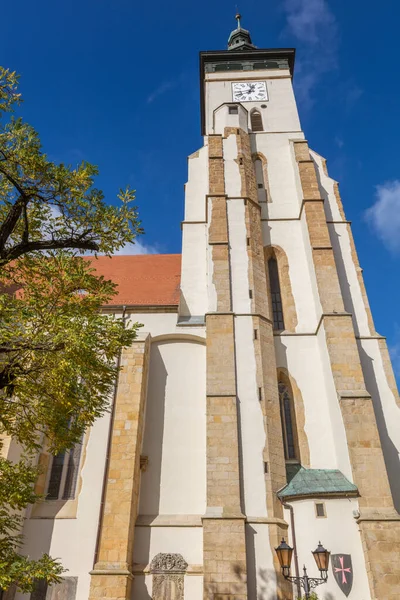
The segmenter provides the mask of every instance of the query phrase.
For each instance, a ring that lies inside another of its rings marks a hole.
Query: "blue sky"
[[[84,159],[100,166],[98,184],[112,203],[119,188],[129,184],[137,190],[137,201],[146,233],[139,243],[138,251],[181,252],[180,222],[183,216],[183,186],[187,177],[187,156],[200,147],[198,50],[224,49],[234,22],[236,0],[204,0],[200,3],[180,0],[141,2],[125,0],[70,0],[66,2],[18,0],[2,6],[2,17],[7,26],[2,28],[1,64],[21,73],[21,90],[24,96],[23,117],[38,129],[46,152],[55,160],[74,164]],[[297,58],[294,81],[302,125],[311,147],[327,158],[330,175],[338,180],[347,217],[351,222],[378,332],[387,336],[396,369],[400,373],[400,169],[399,158],[400,120],[398,114],[400,93],[398,24],[400,17],[400,4],[392,0],[351,0],[247,0],[238,5],[243,14],[242,24],[251,31],[254,43],[260,47],[297,47]]]

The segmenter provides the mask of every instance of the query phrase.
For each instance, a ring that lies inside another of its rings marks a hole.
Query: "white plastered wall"
[[[400,511],[400,463],[399,459],[400,443],[400,411],[393,393],[389,386],[384,369],[377,335],[370,331],[367,313],[357,275],[357,270],[352,254],[347,222],[343,220],[334,191],[335,181],[326,174],[323,165],[324,160],[317,152],[311,151],[311,155],[316,165],[320,185],[321,195],[325,201],[325,209],[328,225],[346,311],[352,314],[355,331],[358,341],[359,352],[367,390],[371,395],[373,400],[376,418],[393,497],[396,508]]]
[[[329,395],[325,382],[323,366],[321,359],[319,342],[316,336],[275,336],[275,345],[277,366],[285,368],[296,383],[301,393],[305,415],[305,428],[310,454],[310,468],[338,468],[335,439],[335,435],[333,430],[329,404]]]
[[[300,220],[284,221],[263,221],[262,226],[264,244],[280,247],[285,253],[288,261],[291,286],[297,317],[296,333],[314,333],[320,320],[321,308],[317,288],[314,268],[311,255],[306,249],[309,245],[308,234],[305,240],[304,229]]]
[[[353,586],[350,597],[359,600],[370,600],[370,595],[361,541],[356,520],[352,511],[358,512],[358,502],[356,498],[348,498],[346,499],[321,499],[299,500],[290,502],[294,509],[295,526],[300,572],[305,563],[310,577],[320,577],[311,552],[317,547],[319,540],[333,554],[351,554],[354,577]],[[330,566],[327,583],[318,587],[316,591],[320,600],[344,600],[345,596],[336,583]],[[315,502],[324,502],[326,511],[326,518],[316,518]],[[290,522],[290,511],[285,510],[286,521]],[[292,563],[292,574],[294,574],[294,563]],[[293,543],[290,533],[289,542]]]
[[[265,582],[262,574],[267,574],[271,593],[275,590],[275,574],[269,538],[269,527],[267,523],[253,521],[267,518],[266,494],[263,455],[265,444],[265,429],[263,415],[258,395],[258,390],[254,338],[254,330],[249,293],[249,264],[247,248],[247,236],[245,220],[245,204],[241,194],[241,178],[237,158],[237,143],[235,135],[231,135],[223,141],[228,224],[231,278],[232,306],[235,314],[235,343],[240,451],[240,460],[242,468],[243,509],[248,521],[246,528],[247,570],[249,591],[254,598],[264,592]]]
[[[231,128],[240,128],[246,132],[248,129],[248,124],[249,114],[246,108],[241,104],[238,105],[238,110],[237,114],[231,114],[229,111],[229,104],[223,104],[215,110],[214,115],[213,133],[223,135],[226,127]]]
[[[179,312],[181,316],[204,316],[207,311],[208,302],[207,293],[207,225],[204,223],[189,223],[183,223],[182,240],[183,249],[182,258],[181,293]]]
[[[311,155],[316,165],[320,188],[321,196],[325,201],[324,206],[337,268],[345,309],[348,312],[353,315],[353,322],[356,335],[363,336],[368,336],[371,334],[368,322],[367,314],[352,254],[347,223],[340,213],[334,190],[335,181],[326,174],[323,167],[323,158],[315,152],[311,151]]]
[[[195,514],[203,514],[205,506],[205,348],[202,340],[205,336],[205,327],[180,327],[177,323],[177,313],[138,313],[129,315],[128,321],[143,323],[140,334],[151,333],[156,339],[154,346],[163,347],[171,384],[168,388],[167,400],[174,399],[168,412],[166,428],[169,441],[166,451],[168,455],[163,477],[162,511]],[[93,565],[106,453],[110,414],[96,421],[90,432],[81,473],[82,485],[79,494],[76,518],[27,518],[24,529],[25,541],[24,552],[33,558],[38,558],[45,552],[57,557],[68,570],[67,576],[78,577],[76,600],[87,600],[89,595],[90,575]],[[182,548],[197,552],[195,563],[202,564],[202,529],[189,527],[178,530],[177,545],[181,547],[180,539],[187,540]],[[193,575],[185,585],[187,592],[193,589],[193,600],[201,600],[202,577]],[[168,551],[175,552],[175,528],[166,527],[159,530],[169,539]],[[177,427],[186,435],[187,439],[180,442]],[[28,599],[29,595],[16,594],[16,600]],[[173,480],[177,473],[184,482]],[[147,474],[151,473],[151,463],[149,463]],[[176,489],[182,490],[182,494],[176,494]],[[147,527],[147,531],[158,529]],[[178,463],[182,459],[185,465]],[[177,470],[174,475],[174,463]],[[154,539],[160,539],[158,533]]]
[[[147,566],[158,552],[180,553],[190,566],[202,565],[202,527],[189,525],[196,517],[199,524],[206,508],[206,403],[205,380],[205,345],[199,342],[169,339],[152,343],[145,429],[142,453],[148,457],[148,468],[142,473],[138,518],[162,516],[164,523],[160,526],[137,526],[135,535],[134,562]],[[202,599],[202,576],[189,574],[185,579],[185,598]],[[151,593],[152,575],[137,575],[135,579],[134,596],[136,600],[147,599]],[[181,522],[179,528],[168,524],[168,518]]]
[[[344,303],[345,310],[353,315],[353,324],[356,336],[369,336],[371,332],[369,327],[367,314],[358,279],[356,269],[351,252],[350,241],[347,226],[345,223],[328,224],[332,246],[334,252],[336,265]]]
[[[156,312],[152,312],[148,313],[145,312],[141,313],[133,313],[127,322],[137,322],[142,324],[143,326],[139,331],[143,334],[150,333],[153,339],[162,336],[174,336],[175,338],[178,336],[192,336],[205,338],[205,326],[185,326],[183,327],[177,323],[177,313],[175,312],[168,313]]]
[[[322,312],[305,213],[301,210],[303,198],[297,164],[295,160],[291,140],[305,138],[301,134],[252,134],[252,146],[267,157],[269,182],[272,202],[263,206],[265,216],[262,226],[264,244],[280,247],[285,253],[288,261],[290,282],[297,316],[295,335],[283,333],[275,338],[277,366],[285,368],[295,380],[303,399],[305,414],[305,430],[310,451],[310,467],[315,468],[338,468],[352,481],[352,476],[344,427],[333,379],[324,330],[320,323]]]
[[[229,73],[206,73],[205,80],[206,124],[206,134],[215,133],[214,111],[223,104],[232,102],[232,89],[231,85],[233,81],[241,81],[249,79],[267,82],[268,100],[260,102],[249,102],[243,103],[249,114],[254,107],[260,109],[260,104],[267,104],[267,109],[261,109],[263,118],[266,122],[264,129],[271,132],[294,131],[300,131],[300,126],[297,109],[294,97],[291,79],[289,70],[262,70],[249,72],[239,71],[229,71]]]
[[[395,397],[388,384],[387,378],[385,373],[378,339],[363,339],[358,341],[359,350],[367,389],[371,395],[373,401],[376,419],[379,432],[394,503],[398,513],[400,510],[400,410]]]
[[[185,189],[185,219],[182,226],[182,257],[180,315],[185,316],[203,316],[207,310],[207,235],[206,212],[206,195],[208,191],[208,147],[204,146],[198,151],[191,155],[188,160],[189,177]]]
[[[203,536],[201,527],[194,528],[186,527],[135,527],[135,540],[134,563],[143,566],[147,567],[150,560],[159,553],[180,553],[190,566],[201,567],[203,562]],[[132,600],[150,600],[152,589],[152,575],[148,573],[141,575],[135,574],[132,596]],[[185,600],[203,600],[203,575],[185,575],[184,584],[184,592]]]
[[[263,206],[262,227],[264,244],[278,246],[285,251],[288,261],[292,292],[296,308],[298,322],[295,335],[280,335],[275,337],[277,366],[286,368],[301,392],[305,415],[305,431],[309,447],[311,468],[340,469],[352,482],[352,476],[344,427],[333,379],[324,330],[319,326],[322,312],[305,214],[301,212],[302,194],[291,142],[293,138],[303,139],[303,135],[261,133],[251,136],[253,151],[261,152],[267,158],[269,183],[272,202]],[[247,519],[268,517],[265,502],[265,484],[261,459],[266,433],[262,426],[262,413],[258,401],[252,317],[235,317],[235,340],[239,407],[244,506]],[[244,314],[250,312],[247,250],[246,245],[245,210],[243,201],[238,199],[241,185],[239,169],[235,160],[237,156],[236,139],[233,135],[224,140],[225,176],[228,209],[233,311]],[[246,525],[249,594],[264,593],[268,584],[274,594],[274,572],[272,558],[266,550],[269,546],[268,524],[253,521]],[[351,511],[359,506],[355,500],[351,507],[346,499],[341,506],[348,511],[347,516],[352,525],[350,553],[356,554],[358,561],[362,560],[362,547]],[[364,562],[358,567],[363,570],[361,577],[366,582]],[[224,122],[218,122],[219,130],[223,130]],[[307,503],[314,511],[314,501]],[[310,543],[307,534],[304,544]]]
[[[288,133],[260,133],[251,135],[252,151],[263,154],[267,161],[268,176],[271,201],[262,207],[262,218],[275,219],[298,219],[302,202],[302,195],[296,174],[295,161],[290,140],[295,139],[304,139],[304,134],[300,132]],[[268,123],[268,112],[263,119]]]
[[[202,343],[168,340],[164,342],[152,343],[151,351],[145,431],[142,452],[149,458],[149,464],[141,479],[139,514],[143,515],[176,514],[202,515],[205,511],[206,501],[206,461],[205,347]]]
[[[82,487],[80,491],[76,518],[62,519],[31,518],[26,520],[24,530],[25,543],[23,552],[35,560],[44,553],[48,553],[52,556],[60,559],[62,564],[68,571],[67,576],[77,576],[78,580],[76,600],[87,600],[89,594],[90,578],[89,573],[93,567],[93,563],[99,514],[110,415],[107,413],[104,417],[96,421],[90,432],[83,468],[81,472],[82,482]],[[29,597],[29,595],[16,594],[16,600]]]

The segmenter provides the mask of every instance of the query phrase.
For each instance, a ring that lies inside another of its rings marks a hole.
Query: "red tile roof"
[[[179,305],[181,254],[172,254],[158,255],[150,254],[148,255],[125,255],[108,257],[88,258],[99,275],[111,280],[118,285],[117,294],[111,300],[110,305],[131,305],[152,306]]]

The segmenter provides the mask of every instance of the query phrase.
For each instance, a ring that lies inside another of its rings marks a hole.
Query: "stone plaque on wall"
[[[152,593],[152,600],[184,600],[184,576],[188,565],[180,554],[160,553],[153,558],[150,569],[153,576]]]
[[[77,577],[65,577],[62,582],[53,586],[49,586],[47,591],[46,600],[76,600],[77,582]]]

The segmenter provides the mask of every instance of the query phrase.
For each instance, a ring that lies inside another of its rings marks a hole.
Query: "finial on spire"
[[[237,21],[237,28],[231,32],[228,42],[228,50],[251,50],[256,48],[252,43],[251,39],[250,34],[247,30],[242,28],[241,23],[241,19],[242,17],[238,10],[238,8],[236,5],[236,13],[235,18]]]

